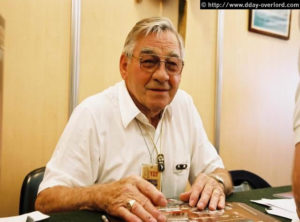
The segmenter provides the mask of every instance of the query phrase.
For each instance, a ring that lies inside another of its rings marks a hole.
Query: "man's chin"
[[[158,113],[162,111],[169,103],[165,102],[166,103],[156,103],[150,104],[149,109],[150,107],[150,110],[154,113]]]

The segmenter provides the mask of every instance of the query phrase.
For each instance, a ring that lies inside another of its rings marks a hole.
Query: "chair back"
[[[37,192],[40,184],[44,176],[45,168],[46,167],[42,167],[37,169],[36,169],[27,174],[23,181],[22,187],[21,190],[19,208],[19,212],[20,216],[22,214],[31,212],[35,210],[34,204],[37,196]]]
[[[263,188],[271,187],[271,186],[268,182],[258,175],[249,171],[245,170],[232,170],[230,171],[229,171],[231,175],[234,187],[234,192],[240,191],[244,191],[252,189]]]

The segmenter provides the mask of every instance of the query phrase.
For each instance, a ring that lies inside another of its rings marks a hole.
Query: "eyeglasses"
[[[133,58],[139,59],[140,67],[143,71],[150,73],[154,73],[160,66],[161,62],[164,62],[166,71],[169,75],[180,75],[182,71],[184,64],[184,62],[180,59],[181,58],[169,56],[171,57],[165,57],[165,60],[161,60],[161,58],[159,56],[150,54],[143,54],[139,57],[136,57],[132,55]]]

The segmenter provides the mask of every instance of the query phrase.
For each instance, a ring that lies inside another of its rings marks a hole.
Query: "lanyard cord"
[[[139,129],[145,143],[146,144],[150,159],[150,161],[153,165],[153,160],[152,155],[150,151],[149,147],[145,138],[143,135],[142,130],[140,126],[140,124],[139,124],[137,119],[135,119],[136,121],[137,126],[138,124]]]
[[[160,133],[156,143],[158,142],[158,139],[160,139],[160,147],[159,151],[158,149],[154,141],[154,140],[148,131],[146,129],[146,132],[150,138],[153,145],[158,156],[161,152],[161,142],[162,134],[163,122],[161,124]],[[138,119],[135,118],[137,124],[140,130],[140,132],[143,138],[148,150],[150,158],[151,158],[151,163],[153,163],[153,160],[152,155],[150,151],[150,149],[146,140],[144,136]]]

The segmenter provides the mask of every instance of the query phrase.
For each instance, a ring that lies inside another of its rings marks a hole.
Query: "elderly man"
[[[47,165],[44,179],[40,186],[36,204],[37,209],[44,212],[52,212],[82,209],[103,210],[112,215],[120,217],[127,221],[166,221],[165,217],[157,210],[157,206],[165,206],[168,198],[179,198],[193,206],[203,209],[208,206],[211,210],[225,208],[225,194],[229,194],[233,188],[230,175],[224,168],[222,161],[209,141],[203,128],[202,122],[190,96],[183,91],[178,89],[184,64],[183,60],[184,50],[182,40],[170,21],[166,18],[154,17],[139,21],[128,34],[120,60],[120,72],[123,80],[110,88],[83,101],[74,111],[57,145],[55,152]],[[191,189],[185,192],[186,185],[188,181],[192,184]]]

